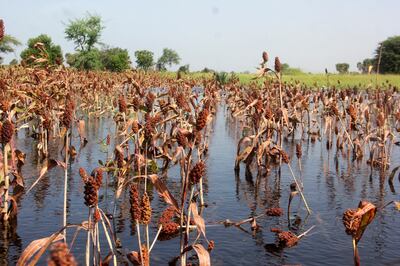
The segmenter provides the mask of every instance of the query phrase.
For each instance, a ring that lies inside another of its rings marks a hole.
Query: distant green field
[[[389,75],[378,75],[378,77],[374,74],[329,74],[329,82],[330,86],[342,87],[349,87],[360,86],[364,88],[369,87],[374,88],[377,84],[381,87],[387,87],[390,85],[400,87],[400,75],[395,75],[391,74]],[[283,75],[283,81],[290,83],[300,82],[300,83],[305,85],[314,87],[315,86],[320,87],[327,86],[327,76],[324,74],[313,74],[303,73],[301,74],[293,74]],[[255,79],[256,75],[252,74],[235,73],[235,74],[243,84],[248,84],[252,82],[262,82],[263,78]],[[212,77],[213,73],[192,72],[194,73],[187,74],[193,77],[197,78],[206,77]],[[165,75],[176,75],[176,73],[169,72]]]
[[[400,87],[400,75],[379,75],[377,76],[374,74],[369,75],[365,74],[329,74],[328,79],[325,74],[297,74],[295,75],[283,75],[282,77],[284,82],[292,83],[299,82],[308,86],[314,86],[318,87],[327,86],[329,77],[329,83],[331,86],[344,87],[352,87],[356,86],[367,87],[374,87],[377,85],[385,87],[390,85]],[[253,81],[255,76],[254,74],[237,74],[241,82],[246,84]]]

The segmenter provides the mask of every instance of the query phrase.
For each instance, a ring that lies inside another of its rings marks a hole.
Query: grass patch
[[[330,86],[334,86],[342,88],[350,87],[351,88],[356,86],[364,88],[369,87],[374,88],[377,86],[386,88],[391,85],[392,86],[400,87],[400,75],[390,74],[380,74],[377,78],[375,74],[367,75],[369,74],[329,74],[329,82]],[[324,74],[295,73],[297,74],[285,74],[282,76],[284,81],[292,84],[299,83],[306,86],[313,87],[322,87],[327,86],[327,76]],[[262,78],[256,80],[256,74],[235,73],[235,74],[243,84],[249,84],[252,82],[263,82]],[[193,78],[209,78],[213,77],[213,73],[192,72],[185,75],[188,75]],[[164,72],[160,75],[165,75],[171,77],[176,77],[176,72]]]

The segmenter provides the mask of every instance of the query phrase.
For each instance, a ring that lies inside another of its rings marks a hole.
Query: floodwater
[[[288,220],[286,215],[279,217],[264,217],[257,220],[262,229],[254,234],[247,223],[240,228],[226,227],[217,223],[224,220],[239,221],[262,213],[269,207],[282,207],[286,213],[292,177],[286,165],[282,166],[280,176],[277,168],[272,168],[269,174],[261,177],[246,175],[242,165],[239,176],[233,171],[237,142],[239,137],[234,124],[227,122],[228,111],[221,104],[214,122],[207,161],[207,175],[205,187],[205,200],[209,206],[202,211],[207,225],[207,239],[215,241],[215,248],[211,253],[212,265],[353,265],[352,239],[345,232],[342,222],[342,214],[348,208],[356,208],[361,199],[368,200],[380,207],[391,200],[399,200],[400,185],[396,177],[393,190],[389,187],[387,180],[381,181],[379,171],[370,169],[365,158],[360,162],[351,160],[351,155],[341,154],[335,162],[336,147],[327,151],[324,139],[320,142],[303,141],[302,174],[304,182],[304,194],[313,213],[309,217],[299,197],[292,202],[291,228],[297,235],[315,226],[295,247],[279,250],[274,247],[275,236],[269,230],[274,226],[288,231]],[[64,170],[55,168],[50,170],[30,193],[22,196],[19,202],[18,220],[6,228],[2,225],[0,235],[0,265],[14,265],[23,251],[32,240],[49,236],[61,228],[62,221]],[[68,222],[76,225],[87,219],[88,211],[83,198],[83,183],[78,173],[79,166],[89,171],[98,166],[98,160],[105,160],[107,153],[99,144],[109,133],[113,135],[115,123],[109,118],[86,120],[89,142],[69,167],[68,196]],[[400,213],[391,205],[378,213],[375,219],[366,230],[359,244],[359,251],[362,265],[400,265],[400,254],[398,250],[400,243]],[[118,203],[114,218],[115,229],[125,251],[137,250],[137,239],[129,213],[129,193],[124,193]],[[42,166],[34,152],[37,142],[21,131],[16,139],[16,147],[27,154],[26,163],[22,169],[26,187],[30,187],[37,177]],[[168,261],[179,254],[179,237],[170,240],[157,242],[151,254],[151,265],[167,265]],[[159,215],[167,206],[154,191],[150,195],[154,212],[152,217],[151,240],[155,234]],[[104,181],[100,199],[100,206],[106,213],[112,213],[114,203],[112,186],[108,186],[106,197]],[[178,197],[179,189],[179,167],[171,168],[165,181],[170,191]],[[86,233],[82,231],[78,235],[72,251],[78,261],[84,262]],[[53,141],[50,145],[50,158],[61,159],[59,143]],[[390,170],[400,164],[399,147],[394,146],[392,153],[392,164]],[[295,158],[295,146],[291,140],[283,144],[291,157]],[[108,247],[102,236],[102,257],[107,255]],[[292,164],[295,174],[300,175],[297,160],[293,159]],[[79,135],[74,133],[73,144],[79,147]],[[74,228],[68,231],[68,242],[73,238]],[[39,264],[46,264],[44,257]]]

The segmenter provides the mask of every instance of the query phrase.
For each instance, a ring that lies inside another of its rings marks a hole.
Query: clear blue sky
[[[60,0],[1,0],[0,17],[4,19],[7,33],[13,35],[23,42],[25,46],[28,39],[43,33],[50,35],[55,43],[61,45],[64,53],[73,51],[73,43],[66,41],[64,37],[65,24],[71,19],[82,17],[88,12],[99,15],[103,18],[105,28],[101,39],[103,43],[128,49],[134,63],[134,51],[140,49],[152,50],[157,58],[165,47],[175,49],[182,58],[181,64],[190,64],[191,70],[200,70],[206,67],[222,71],[254,71],[261,58],[261,52],[266,49],[272,58],[277,56],[294,67],[299,67],[306,71],[322,72],[326,67],[333,72],[336,62],[348,62],[354,70],[358,61],[371,56],[378,42],[394,35],[400,35],[400,0],[274,0],[243,1],[229,0],[171,0],[147,1]],[[8,55],[6,62],[16,56]],[[20,47],[16,54],[19,59],[19,54],[23,47]]]

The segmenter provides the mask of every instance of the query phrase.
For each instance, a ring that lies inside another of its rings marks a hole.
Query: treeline
[[[100,42],[102,32],[104,27],[100,16],[88,14],[86,17],[69,21],[65,29],[65,38],[75,44],[75,48],[73,53],[67,53],[64,58],[62,50],[59,45],[54,44],[50,36],[43,34],[28,40],[27,44],[27,48],[22,51],[20,55],[21,59],[21,65],[32,66],[40,66],[59,65],[65,62],[70,66],[82,70],[104,70],[120,72],[130,68],[132,63],[127,49],[116,47],[112,47]],[[155,61],[153,52],[146,50],[141,50],[135,51],[136,67],[143,70],[155,69],[159,71],[165,71],[168,67],[179,64],[181,60],[177,52],[171,49],[164,48],[161,56]],[[15,51],[15,47],[21,45],[17,39],[5,33],[5,28],[3,20],[0,20],[1,35],[0,42],[0,53],[11,53]],[[187,72],[189,71],[189,65],[180,66],[180,70]],[[18,60],[13,59],[9,65],[18,64]],[[0,65],[3,59],[0,55]]]

